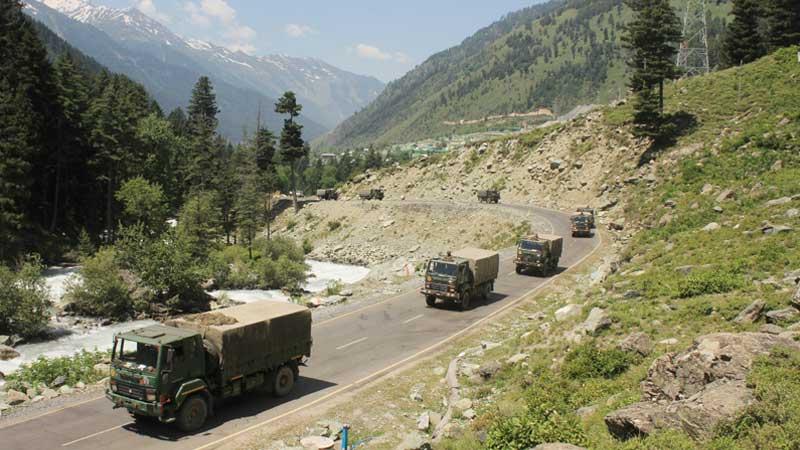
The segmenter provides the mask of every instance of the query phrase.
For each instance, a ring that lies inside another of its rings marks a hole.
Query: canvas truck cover
[[[526,237],[525,239],[534,241],[547,242],[550,248],[551,255],[560,258],[562,254],[563,250],[563,239],[561,236],[548,234],[540,234],[542,233]]]
[[[311,312],[308,308],[290,303],[266,301],[262,301],[182,318],[170,321],[167,325],[199,332],[218,354],[224,379],[275,367],[300,356],[310,356],[311,344]]]
[[[452,253],[452,256],[467,260],[472,271],[475,277],[475,285],[479,285],[497,278],[499,269],[499,256],[498,252],[474,248],[466,248]]]

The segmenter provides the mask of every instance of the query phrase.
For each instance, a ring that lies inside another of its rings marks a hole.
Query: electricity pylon
[[[683,18],[683,31],[677,59],[677,65],[683,72],[685,76],[691,76],[710,73],[708,41],[707,12],[707,0],[686,0]]]

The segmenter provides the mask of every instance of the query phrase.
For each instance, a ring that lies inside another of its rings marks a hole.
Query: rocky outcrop
[[[624,338],[618,345],[618,349],[631,353],[635,353],[641,356],[647,356],[652,352],[653,346],[653,342],[647,334],[642,332],[635,332]]]
[[[742,409],[754,401],[752,390],[746,386],[745,381],[755,359],[777,347],[785,347],[800,350],[800,344],[789,338],[763,333],[717,333],[698,337],[691,347],[680,353],[671,352],[655,360],[649,369],[647,378],[641,384],[644,401],[625,407],[606,416],[605,421],[610,432],[620,439],[649,434],[656,430],[667,428],[678,428],[698,439],[706,438],[721,420],[729,419]]]
[[[735,323],[743,324],[752,323],[756,322],[760,317],[766,305],[766,303],[762,300],[756,300],[751,304],[739,313],[734,320]]]

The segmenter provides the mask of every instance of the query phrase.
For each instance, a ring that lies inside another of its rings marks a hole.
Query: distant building
[[[323,164],[327,164],[336,163],[337,159],[337,158],[336,154],[330,153],[323,153],[319,156]]]

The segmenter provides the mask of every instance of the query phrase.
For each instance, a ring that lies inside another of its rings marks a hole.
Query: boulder
[[[28,396],[26,394],[13,389],[11,389],[6,392],[5,402],[9,405],[13,406],[21,404],[29,400]]]
[[[18,352],[13,348],[9,346],[5,345],[0,345],[0,360],[6,361],[9,360],[14,359],[20,356],[19,352]]]
[[[707,384],[717,380],[745,380],[755,358],[767,354],[777,346],[800,350],[800,344],[790,339],[768,334],[747,332],[745,333],[716,333],[698,337],[690,348],[680,353],[670,352],[656,359],[649,368],[647,377],[641,384],[644,397],[649,400],[680,400],[688,398],[700,392]]]
[[[495,361],[490,361],[481,365],[477,372],[484,380],[488,380],[497,374],[501,370],[502,366],[499,361],[493,360]]]
[[[760,317],[766,305],[766,303],[762,300],[756,300],[740,312],[734,320],[735,323],[743,324],[752,323],[756,322]]]
[[[635,353],[643,356],[647,356],[652,352],[653,346],[653,342],[647,334],[642,332],[635,332],[624,338],[618,345],[618,349],[631,353]]]
[[[532,448],[532,450],[586,450],[586,448],[577,446],[571,444],[563,443],[546,443],[544,444],[540,444]]]
[[[421,431],[426,431],[429,429],[430,425],[430,416],[428,412],[423,412],[419,417],[417,421],[417,429]]]
[[[795,208],[794,208],[787,210],[783,217],[790,218],[795,218],[799,216],[800,216],[800,210]]]
[[[476,413],[472,408],[463,411],[462,416],[466,419],[471,420],[475,418],[477,414]]]
[[[743,409],[755,402],[754,394],[746,385],[745,380],[717,380],[689,398],[664,404],[655,402],[639,402],[612,412],[605,417],[605,423],[610,433],[620,439],[628,439],[633,437],[646,436],[660,429],[679,429],[696,439],[703,439],[713,436],[714,428],[721,422],[733,418]]]
[[[457,401],[453,406],[458,410],[463,411],[470,409],[473,405],[473,401],[471,399],[467,398],[462,398]]]
[[[701,230],[708,232],[716,231],[716,230],[720,229],[720,225],[718,223],[714,222],[708,224]]]
[[[717,203],[721,203],[725,201],[730,199],[735,198],[735,194],[733,190],[731,189],[724,189],[715,199]]]
[[[327,437],[321,436],[309,436],[301,439],[300,442],[301,446],[305,449],[314,450],[333,449],[335,444],[333,440]]]
[[[779,335],[785,331],[783,328],[777,325],[771,324],[765,324],[761,326],[759,330],[760,332],[775,335]]]
[[[770,311],[765,314],[768,323],[778,323],[796,320],[800,314],[796,308],[792,307],[788,307],[783,309]]]
[[[767,202],[765,204],[766,207],[780,206],[783,205],[790,203],[793,199],[789,197],[781,197],[783,198],[774,199]]]
[[[582,311],[582,306],[575,304],[570,304],[558,309],[555,313],[555,319],[560,322],[580,315]]]
[[[510,357],[506,362],[511,365],[515,365],[524,361],[528,359],[528,355],[524,353],[520,353]]]
[[[43,389],[42,396],[46,399],[51,399],[57,397],[58,397],[59,394],[54,390],[49,388],[44,390]]]
[[[66,380],[66,376],[62,375],[60,375],[50,383],[50,387],[57,388],[65,384]]]
[[[63,385],[58,389],[59,394],[66,395],[72,394],[75,391],[71,387],[67,385]]]
[[[613,324],[607,313],[602,308],[593,308],[590,313],[586,321],[581,326],[583,331],[590,335],[596,335],[598,332],[608,328]]]
[[[702,188],[700,193],[702,194],[700,195],[707,195],[713,192],[714,188],[714,186],[710,184],[706,183]]]
[[[552,170],[556,170],[560,168],[564,163],[563,160],[559,159],[551,159],[550,162],[550,167]]]

